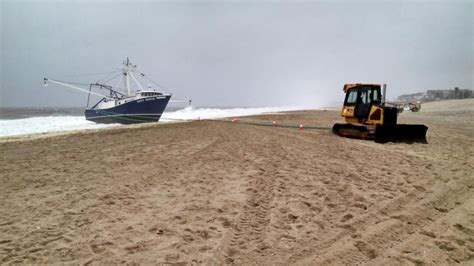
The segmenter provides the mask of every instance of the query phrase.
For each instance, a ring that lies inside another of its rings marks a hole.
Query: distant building
[[[398,100],[401,101],[420,101],[426,98],[426,92],[421,92],[423,93],[408,94],[402,95],[398,97]]]
[[[454,90],[427,90],[426,92],[410,94],[400,95],[398,98],[399,101],[433,101],[451,99],[457,99],[474,98],[474,94],[472,90],[468,89],[460,89],[457,87],[455,87]]]

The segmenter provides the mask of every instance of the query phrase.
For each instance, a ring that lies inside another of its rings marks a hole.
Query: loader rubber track
[[[373,140],[378,143],[396,142],[409,143],[427,143],[426,135],[428,127],[424,125],[410,124],[384,125],[377,125],[374,130],[364,125],[358,125],[347,123],[345,124],[334,124],[332,131],[333,133],[343,137],[360,139],[369,140]]]

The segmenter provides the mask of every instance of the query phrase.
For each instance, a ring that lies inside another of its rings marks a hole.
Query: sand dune
[[[404,122],[428,124],[428,144],[383,144],[337,137],[327,130],[266,127],[243,124],[239,121],[254,121],[326,126],[340,120],[338,111],[310,111],[242,118],[236,123],[206,121],[76,133],[52,137],[0,143],[0,263],[136,263],[261,264],[415,264],[474,264],[474,212],[473,139],[474,125],[470,101],[452,115],[452,105],[433,107],[433,113],[427,103],[419,113],[403,113],[399,119]]]
[[[474,98],[469,98],[471,99],[463,99],[451,100],[437,101],[422,103],[422,106],[423,112],[440,112],[463,111],[474,111]]]

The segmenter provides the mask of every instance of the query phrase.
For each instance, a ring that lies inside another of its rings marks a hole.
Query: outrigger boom
[[[112,99],[110,96],[108,96],[88,90],[75,86],[64,82],[51,79],[44,77],[44,87],[48,86],[48,82],[49,82],[60,85],[70,88],[90,94],[98,96],[107,98]],[[96,83],[94,84],[90,84],[90,86],[96,85],[98,86],[109,87],[111,86],[109,86]]]

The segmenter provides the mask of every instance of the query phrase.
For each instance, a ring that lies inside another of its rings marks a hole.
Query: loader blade
[[[416,143],[427,143],[426,134],[428,127],[424,125],[410,124],[398,124],[396,125],[377,125],[375,132],[375,137],[374,141],[380,143],[393,142]]]

